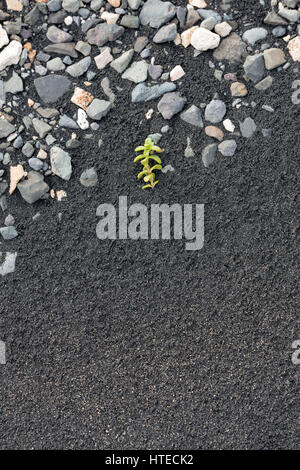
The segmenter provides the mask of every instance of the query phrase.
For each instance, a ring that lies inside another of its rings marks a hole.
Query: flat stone
[[[86,111],[88,116],[92,119],[96,120],[100,120],[107,115],[110,110],[112,106],[110,102],[108,101],[102,100],[95,98],[92,102],[87,108]]]
[[[114,41],[119,38],[124,34],[124,28],[115,24],[99,24],[94,28],[89,30],[87,34],[87,39],[90,44],[94,44],[100,47],[104,45],[110,41]]]
[[[162,115],[164,119],[170,119],[176,114],[180,112],[183,108],[187,101],[186,97],[181,97],[179,92],[171,92],[164,94],[164,95],[159,102],[157,106],[158,110]]]
[[[242,37],[244,41],[247,41],[250,45],[254,45],[257,42],[263,40],[267,37],[268,33],[268,31],[266,29],[259,27],[255,28],[252,28],[248,30],[244,33]]]
[[[76,43],[75,50],[81,53],[82,55],[87,56],[91,53],[91,45],[86,42],[80,40]]]
[[[255,132],[257,127],[253,119],[249,117],[242,122],[240,122],[240,130],[243,137],[248,138],[252,137],[252,136]]]
[[[131,97],[131,101],[134,103],[141,102],[147,102],[158,98],[166,93],[174,91],[176,88],[176,84],[169,82],[165,82],[160,85],[156,85],[148,87],[144,83],[140,83],[133,89]]]
[[[80,4],[79,0],[63,0],[62,2],[62,6],[65,11],[72,13],[76,13],[79,9],[80,8]]]
[[[61,115],[58,124],[60,127],[74,129],[78,129],[78,126],[76,122],[72,119],[66,115]]]
[[[286,19],[290,22],[296,22],[299,20],[300,16],[300,14],[298,10],[281,7],[281,9],[279,6],[279,9],[278,14],[282,17]]]
[[[21,43],[15,40],[12,40],[0,53],[0,71],[11,65],[15,65],[19,62],[22,51],[22,47]]]
[[[224,135],[223,131],[219,128],[215,126],[210,125],[205,127],[205,132],[207,136],[212,137],[220,141],[222,141],[224,137]]]
[[[264,22],[265,24],[277,26],[278,25],[287,25],[288,23],[284,18],[278,15],[275,11],[272,11],[268,13],[264,20]]]
[[[126,79],[131,81],[135,83],[139,83],[143,82],[147,79],[148,71],[148,63],[144,60],[140,60],[142,61],[137,61],[132,63],[132,64],[122,75],[122,79]]]
[[[67,93],[70,87],[71,83],[69,79],[60,75],[53,74],[38,78],[34,80],[34,85],[39,96],[42,101],[46,103],[54,103],[66,93]]]
[[[215,144],[213,143],[208,145],[203,149],[202,154],[202,159],[203,165],[207,168],[211,165],[212,165],[215,159],[217,151],[217,144]]]
[[[18,233],[15,227],[13,226],[10,226],[6,227],[1,227],[0,229],[0,233],[3,239],[8,241],[13,239],[17,237],[18,235]]]
[[[227,157],[233,156],[236,150],[237,146],[236,141],[233,139],[229,139],[231,140],[226,140],[222,142],[218,145],[218,149],[221,154],[226,157],[229,156]]]
[[[44,50],[47,53],[52,54],[56,54],[65,56],[69,56],[73,58],[77,58],[79,56],[78,55],[75,49],[75,43],[71,42],[67,42],[69,43],[62,43],[52,44],[45,47]]]
[[[263,54],[265,63],[265,68],[268,70],[272,70],[284,64],[286,61],[284,53],[281,49],[275,48],[272,48],[264,50]]]
[[[98,69],[101,70],[105,68],[106,66],[107,65],[113,61],[113,57],[110,52],[110,48],[108,47],[106,47],[104,51],[98,55],[94,57],[95,62]]]
[[[140,25],[140,21],[138,16],[128,15],[124,15],[121,20],[120,24],[122,27],[134,29],[138,29]]]
[[[14,71],[13,72],[11,78],[7,81],[6,81],[4,85],[4,89],[6,93],[10,93],[15,94],[23,91],[24,87],[23,86],[23,81],[19,75]]]
[[[153,38],[153,42],[160,44],[161,43],[169,42],[174,41],[177,35],[177,26],[173,23],[169,24],[161,27],[157,32]]]
[[[71,102],[73,103],[85,110],[86,110],[89,105],[93,100],[94,99],[93,95],[79,87],[75,87],[73,97],[72,95]]]
[[[88,69],[91,63],[91,58],[92,57],[88,56],[75,63],[71,65],[66,68],[66,72],[73,77],[79,77],[83,75]]]
[[[73,37],[71,34],[64,31],[60,29],[57,26],[53,25],[48,28],[46,35],[49,40],[54,43],[63,43],[72,41]]]
[[[41,116],[46,119],[51,119],[59,115],[59,111],[57,109],[53,108],[44,108],[40,106],[39,106],[37,110],[37,113]]]
[[[255,83],[256,83],[261,80],[264,76],[265,72],[265,65],[264,58],[263,54],[256,54],[252,56],[249,55],[247,58],[243,66],[245,72],[249,79]]]
[[[90,168],[82,172],[80,179],[80,183],[85,187],[93,187],[97,185],[98,181],[97,173],[95,169],[94,168]]]
[[[199,128],[203,128],[203,123],[201,111],[197,106],[193,105],[191,105],[187,110],[183,111],[180,115],[180,117],[183,121],[188,123],[194,126]]]
[[[32,204],[38,200],[43,196],[49,191],[49,186],[44,182],[44,178],[42,174],[32,171],[30,171],[27,176],[27,179],[19,183],[17,187],[22,197],[27,203]]]
[[[175,16],[176,12],[176,7],[172,3],[168,1],[154,0],[147,0],[143,6],[139,16],[142,25],[148,25],[153,28],[159,28],[163,25],[171,20]]]
[[[193,33],[191,37],[191,43],[194,48],[201,51],[205,51],[210,49],[214,49],[218,47],[220,42],[220,36],[204,28],[198,27]]]
[[[221,61],[225,60],[231,63],[238,62],[242,62],[243,58],[247,55],[247,51],[246,44],[241,40],[240,36],[235,33],[231,33],[229,36],[222,40],[222,41],[218,48],[213,52],[213,56],[216,60]]]
[[[217,123],[221,122],[226,113],[226,106],[224,102],[220,100],[213,100],[206,106],[205,111],[205,119],[213,123]]]
[[[4,118],[0,118],[0,139],[6,138],[7,137],[15,131],[15,127],[5,119]]]
[[[51,148],[50,153],[51,171],[58,176],[64,180],[70,180],[72,172],[71,158],[69,154],[59,147],[55,146]]]
[[[111,62],[110,65],[113,69],[119,73],[123,73],[126,70],[130,63],[133,57],[134,53],[134,49],[130,49],[122,54],[121,56]]]
[[[44,138],[52,129],[52,127],[48,124],[43,121],[36,118],[33,118],[32,120],[32,124],[35,130],[38,134],[40,138]]]
[[[267,90],[271,86],[273,82],[273,78],[270,76],[268,76],[254,86],[258,90],[263,91]]]

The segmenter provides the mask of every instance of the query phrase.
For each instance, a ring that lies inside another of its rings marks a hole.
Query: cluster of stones
[[[80,0],[37,0],[33,3],[26,0],[0,0],[0,7],[5,2],[5,9],[0,9],[0,161],[4,169],[0,169],[0,206],[3,212],[7,211],[7,190],[11,196],[16,189],[28,204],[51,197],[61,200],[67,197],[67,192],[48,188],[47,176],[54,175],[67,182],[72,176],[72,150],[82,146],[78,136],[79,131],[86,131],[84,138],[91,139],[98,135],[99,121],[108,118],[115,105],[116,95],[111,89],[109,78],[105,75],[101,81],[103,96],[94,96],[88,90],[98,75],[93,69],[105,73],[119,74],[122,79],[132,82],[131,101],[135,103],[158,100],[157,110],[167,122],[178,114],[183,122],[205,132],[212,141],[201,151],[204,167],[212,166],[218,152],[225,157],[233,156],[237,147],[236,137],[250,138],[258,128],[250,115],[236,126],[224,102],[216,92],[210,102],[196,106],[180,93],[181,80],[189,79],[180,64],[173,64],[167,72],[162,65],[156,63],[152,52],[153,44],[171,43],[178,47],[194,49],[194,58],[211,50],[210,66],[216,79],[230,81],[229,92],[233,98],[232,109],[250,105],[244,101],[251,86],[262,93],[272,86],[273,80],[271,73],[274,69],[287,70],[291,61],[300,61],[300,2],[296,0],[271,0],[271,10],[266,17],[263,26],[247,27],[241,34],[232,14],[230,0],[221,0],[220,12],[209,8],[205,0],[189,0],[186,7],[177,7],[168,1],[156,0]],[[4,239],[9,240],[17,236],[12,215],[7,215],[0,233]],[[94,168],[87,168],[80,177],[81,185],[88,187],[98,185],[98,175]],[[239,63],[244,81],[238,81],[236,73],[224,73],[226,66]],[[35,50],[34,40],[42,32],[49,43],[41,50]],[[126,31],[132,31],[132,47],[124,51],[122,40]],[[62,104],[68,98],[74,107],[72,115],[64,114]],[[153,38],[137,33],[144,25],[153,30]],[[193,157],[195,153],[188,138],[185,157]],[[57,136],[62,129],[70,133],[65,140]],[[150,109],[144,118],[151,119],[155,110]],[[270,136],[270,129],[261,129],[264,136]],[[271,46],[267,41],[270,36],[276,42]],[[264,110],[270,112],[275,111],[266,104]],[[165,125],[160,132],[168,132],[169,125]],[[21,97],[26,97],[26,107],[22,105]],[[153,136],[156,142],[162,135],[158,133]],[[174,170],[169,164],[163,171]],[[17,160],[17,164],[12,164],[12,156]],[[22,123],[16,118],[23,114]],[[5,173],[9,173],[9,185]]]

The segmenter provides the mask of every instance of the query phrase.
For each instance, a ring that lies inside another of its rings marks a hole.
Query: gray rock
[[[36,118],[33,118],[32,120],[32,124],[35,130],[38,134],[40,138],[44,138],[52,129],[52,127],[43,121]]]
[[[46,35],[49,40],[50,41],[54,43],[63,43],[72,41],[73,37],[71,34],[60,29],[57,26],[53,25],[48,28]]]
[[[37,24],[39,22],[40,18],[40,12],[38,6],[39,5],[35,5],[31,11],[26,15],[24,19],[26,24],[32,25],[32,26]]]
[[[73,64],[66,68],[66,72],[73,77],[78,77],[84,74],[88,69],[91,63],[91,58],[92,57],[88,56]]]
[[[90,44],[94,44],[100,47],[104,45],[110,41],[114,41],[119,38],[124,34],[124,28],[115,24],[109,24],[103,23],[98,25],[94,28],[89,30],[87,34],[87,39]]]
[[[100,9],[103,5],[104,4],[104,0],[92,0],[90,4],[90,6],[93,11],[97,11],[100,10]]]
[[[164,84],[148,87],[143,83],[138,84],[132,91],[131,99],[133,103],[141,102],[145,102],[157,99],[158,98],[166,93],[174,91],[176,88],[176,84],[169,82],[165,82]]]
[[[205,119],[213,123],[217,123],[221,122],[226,113],[226,106],[224,102],[220,100],[213,100],[206,106],[205,111]]]
[[[39,96],[41,100],[47,103],[54,103],[60,98],[70,89],[71,83],[69,79],[60,75],[52,74],[47,76],[38,78],[34,80],[34,85]]]
[[[0,139],[8,137],[11,134],[15,131],[15,127],[5,119],[0,118]]]
[[[137,29],[139,28],[140,22],[139,18],[138,16],[128,15],[124,15],[121,20],[120,25],[126,28]]]
[[[143,25],[148,25],[154,28],[159,28],[170,20],[175,16],[176,12],[176,7],[172,3],[168,1],[154,0],[147,0],[142,9],[140,13],[140,20]]]
[[[201,22],[201,27],[210,30],[208,31],[212,31],[217,23],[216,19],[212,17],[209,17]]]
[[[19,183],[17,187],[22,197],[27,203],[32,204],[38,200],[43,196],[49,191],[49,186],[44,182],[44,178],[42,174],[32,171],[28,173],[27,179]]]
[[[110,102],[108,101],[102,100],[95,98],[92,102],[88,107],[86,111],[87,115],[92,119],[96,120],[100,120],[107,115],[110,110],[112,106]]]
[[[85,187],[92,187],[98,184],[98,180],[97,174],[94,168],[90,168],[82,172],[80,179],[80,183]]]
[[[60,118],[58,123],[60,127],[68,128],[73,129],[78,129],[79,127],[75,121],[69,117],[65,115],[62,115]]]
[[[299,2],[299,0],[283,0],[282,2],[286,7],[291,8],[296,8],[296,7]]]
[[[139,83],[143,82],[147,79],[148,71],[148,63],[144,60],[140,60],[142,61],[137,61],[132,63],[132,64],[122,75],[122,79],[126,79],[131,81],[135,83]]]
[[[273,28],[272,33],[274,37],[282,37],[286,35],[286,28],[280,25]]]
[[[285,8],[283,7],[284,8],[279,8],[279,10],[278,12],[280,16],[286,19],[290,22],[296,22],[298,21],[300,17],[300,13],[297,10]]]
[[[203,128],[203,123],[201,111],[197,106],[193,105],[192,105],[185,111],[184,111],[180,114],[180,118],[184,121],[196,127]]]
[[[50,71],[56,72],[60,71],[65,70],[66,67],[63,62],[61,58],[57,57],[50,60],[48,61],[46,65],[47,69]]]
[[[2,263],[0,267],[0,275],[4,276],[5,275],[12,273],[15,271],[15,266],[17,255],[17,253],[14,253],[6,252],[4,261]],[[2,256],[2,255],[1,251],[0,254],[0,260]]]
[[[145,36],[141,36],[137,38],[134,45],[134,51],[138,53],[140,53],[146,46],[149,42],[149,41],[148,37]]]
[[[44,108],[40,106],[37,110],[37,113],[41,115],[43,118],[47,119],[51,119],[59,115],[59,111],[57,109],[51,108]]]
[[[4,85],[4,89],[6,93],[10,93],[15,94],[23,91],[24,87],[23,86],[23,82],[20,76],[14,71],[13,72],[11,78],[7,81],[6,81]]]
[[[211,17],[215,19],[217,23],[221,23],[222,19],[221,15],[214,10],[204,9],[197,9],[197,11],[201,17],[202,18],[204,19],[211,18]]]
[[[241,62],[247,54],[247,50],[246,45],[242,40],[238,34],[232,32],[229,36],[223,39],[218,47],[213,51],[213,56],[216,60],[221,61],[225,60],[231,63],[236,62]]]
[[[249,44],[253,45],[258,41],[263,40],[267,37],[268,33],[268,32],[266,29],[259,27],[255,28],[252,28],[248,30],[244,33],[242,37],[245,42],[246,40]]]
[[[111,62],[110,65],[113,69],[119,73],[123,73],[129,65],[132,59],[134,54],[134,50],[132,49],[131,49],[122,54],[121,56]]]
[[[11,226],[7,227],[1,227],[0,229],[0,233],[2,236],[4,240],[11,240],[17,237],[18,235],[18,233],[15,227],[14,226]]]
[[[15,222],[15,221],[14,217],[10,214],[8,214],[5,219],[4,221],[4,225],[7,226],[14,226]]]
[[[272,11],[268,13],[264,20],[264,23],[267,24],[276,26],[279,25],[287,25],[288,23],[285,19],[278,15],[275,11]]]
[[[22,149],[22,153],[28,158],[29,158],[33,155],[34,151],[34,147],[28,142],[26,142]]]
[[[0,110],[2,107],[6,102],[6,97],[5,93],[4,84],[3,80],[0,80]]]
[[[58,176],[64,180],[70,180],[72,172],[71,158],[69,154],[59,147],[55,146],[50,149],[50,155],[51,169],[54,174]]]
[[[200,16],[198,12],[192,8],[188,8],[187,11],[185,28],[187,29],[193,26],[199,21],[200,21]]]
[[[17,149],[21,148],[23,144],[23,138],[19,135],[20,136],[16,136],[18,137],[14,140],[13,145],[14,148]]]
[[[28,160],[28,162],[29,166],[35,171],[40,171],[43,167],[43,161],[38,158],[34,157],[33,157]]]
[[[272,48],[264,50],[263,54],[265,63],[265,68],[268,70],[272,70],[284,64],[286,61],[284,53],[281,49],[277,48]]]
[[[62,0],[51,0],[47,3],[47,7],[50,12],[56,12],[60,10],[62,6]]]
[[[187,101],[186,97],[181,97],[179,92],[171,92],[164,94],[164,95],[159,102],[157,106],[158,110],[162,115],[164,119],[170,119],[176,114],[180,112],[183,108]]]
[[[236,141],[233,139],[229,139],[231,140],[226,140],[222,142],[218,145],[218,149],[223,156],[227,157],[233,156],[236,150],[237,146]]]
[[[271,86],[273,82],[273,78],[270,76],[268,76],[254,86],[258,90],[263,91],[267,90]]]
[[[0,182],[0,196],[2,196],[8,188],[8,184],[5,182]]]
[[[245,72],[249,79],[255,83],[256,83],[261,80],[264,76],[265,72],[265,67],[263,54],[255,54],[255,55],[247,57],[245,62],[243,66]]]
[[[159,65],[154,65],[150,64],[148,68],[148,72],[150,77],[154,80],[158,80],[161,76],[163,72],[163,67]]]
[[[91,45],[86,42],[82,41],[78,41],[76,44],[75,49],[82,54],[82,55],[87,56],[91,53]]]
[[[172,41],[176,38],[177,34],[177,26],[173,23],[171,23],[160,28],[157,32],[153,38],[153,42],[158,43],[163,43]]]
[[[213,164],[214,161],[216,156],[217,150],[217,144],[213,144],[215,143],[211,144],[210,144],[205,147],[202,152],[202,161],[204,165],[206,168]]]
[[[63,0],[62,2],[62,6],[64,10],[70,13],[75,13],[79,10],[80,6],[80,4],[79,0]]]
[[[249,117],[242,122],[240,122],[240,130],[243,137],[248,138],[252,137],[252,136],[255,132],[257,128],[257,127],[253,119]]]
[[[67,42],[69,43],[58,43],[49,45],[44,48],[44,50],[46,53],[58,55],[69,56],[73,58],[77,58],[79,56],[78,55],[75,49],[75,43],[71,42]]]

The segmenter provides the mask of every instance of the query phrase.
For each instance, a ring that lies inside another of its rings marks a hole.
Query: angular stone
[[[130,49],[124,53],[119,57],[111,62],[110,65],[113,69],[119,73],[123,73],[129,65],[133,57],[134,53],[134,49]]]
[[[45,47],[44,50],[47,53],[52,54],[56,54],[60,55],[69,56],[73,58],[77,58],[79,56],[78,55],[75,49],[75,43],[68,42],[70,43],[62,43],[52,44]]]
[[[278,15],[275,11],[272,11],[268,13],[264,20],[264,23],[267,24],[276,26],[279,25],[287,25],[288,23],[285,19]]]
[[[17,237],[18,235],[18,233],[15,227],[11,226],[7,226],[9,227],[1,227],[0,229],[0,233],[3,238],[3,239],[8,241],[13,239]]]
[[[113,61],[113,57],[110,52],[110,48],[108,47],[106,47],[104,51],[98,55],[94,57],[95,62],[98,69],[101,70],[105,68],[106,66],[107,65]]]
[[[227,38],[223,39],[221,43],[217,49],[213,52],[213,56],[216,60],[221,61],[225,60],[231,63],[236,62],[241,62],[247,54],[246,44],[242,40],[239,35],[235,33],[231,33]]]
[[[50,149],[50,155],[51,169],[54,174],[58,176],[64,180],[70,180],[72,172],[71,158],[69,154],[59,147],[55,146]]]
[[[226,113],[226,106],[224,102],[220,100],[213,100],[206,106],[205,111],[205,119],[213,123],[217,123],[221,122]]]
[[[59,57],[57,57],[50,60],[46,63],[46,66],[49,71],[57,72],[60,71],[65,70],[66,67],[62,61],[63,60]]]
[[[180,114],[180,118],[184,121],[194,126],[199,128],[203,128],[203,123],[201,111],[197,106],[193,105],[191,105],[188,109],[184,111]]]
[[[142,9],[140,13],[140,20],[143,25],[148,25],[153,28],[160,28],[164,24],[171,20],[175,16],[176,12],[176,7],[172,3],[168,1],[154,0],[147,0]]]
[[[170,119],[176,114],[180,112],[183,108],[187,101],[186,97],[181,97],[179,92],[171,92],[164,94],[164,95],[159,102],[157,106],[158,110],[162,115],[164,119]]]
[[[112,106],[110,102],[109,101],[101,100],[96,98],[93,101],[88,107],[86,110],[88,116],[92,119],[96,120],[100,120],[107,115],[110,110]]]
[[[102,24],[104,23],[98,25],[94,28],[89,30],[87,34],[87,39],[90,44],[94,44],[100,47],[104,45],[110,41],[114,41],[120,37],[124,34],[124,28],[115,24]]]
[[[265,68],[268,70],[272,70],[284,64],[286,61],[284,53],[281,49],[275,48],[272,48],[264,50],[263,54],[265,63]]]
[[[72,41],[73,37],[72,35],[60,29],[54,25],[53,25],[48,28],[46,35],[49,40],[54,43],[63,43]]]
[[[236,141],[233,139],[229,139],[231,140],[226,140],[221,143],[218,145],[218,149],[223,156],[227,157],[233,156],[236,150],[237,146]]]
[[[128,15],[124,15],[121,20],[120,25],[126,28],[137,29],[139,28],[140,22],[139,18],[138,16]]]
[[[243,66],[245,72],[249,79],[255,83],[259,81],[264,77],[265,71],[264,57],[263,54],[255,54],[255,55],[247,57],[245,62]]]
[[[52,74],[47,76],[41,77],[34,80],[34,85],[39,96],[41,100],[47,103],[54,103],[60,98],[69,90],[71,83],[69,79],[60,75]]]
[[[181,33],[181,41],[182,45],[186,48],[187,47],[191,44],[191,38],[193,34],[198,28],[199,27],[195,26]]]
[[[88,56],[73,64],[66,68],[66,72],[74,78],[79,77],[85,73],[88,69],[91,63],[91,58],[92,57]]]
[[[261,81],[255,85],[255,87],[257,90],[264,91],[268,89],[272,84],[273,82],[273,78],[270,76],[268,76]]]
[[[132,63],[132,64],[122,75],[122,79],[126,79],[131,81],[135,83],[139,83],[143,82],[147,79],[148,71],[148,63],[144,60],[140,60],[142,61],[137,61]]]
[[[4,118],[0,118],[0,139],[6,138],[7,137],[15,131],[15,127],[11,124],[5,119]]]
[[[36,118],[33,118],[32,120],[32,124],[35,130],[38,134],[40,138],[44,138],[52,129],[52,127],[43,121]]]
[[[160,28],[157,32],[153,38],[153,42],[158,43],[158,44],[172,41],[176,38],[177,34],[177,28],[175,24],[171,23]]]
[[[20,76],[14,71],[13,72],[11,78],[7,81],[5,82],[4,89],[6,93],[10,93],[15,94],[23,91],[23,82]]]
[[[27,176],[27,179],[19,183],[17,187],[22,197],[27,203],[32,204],[38,200],[43,196],[49,191],[49,186],[44,182],[44,178],[42,174],[32,171],[30,171]]]
[[[21,43],[15,40],[12,40],[0,53],[0,71],[11,65],[15,65],[19,62],[22,51],[22,47]]]
[[[143,83],[139,83],[132,91],[131,100],[133,103],[142,102],[147,102],[158,98],[166,93],[174,91],[176,87],[175,83],[165,82],[160,85],[156,85],[148,87]]]
[[[290,22],[296,22],[299,20],[300,16],[300,15],[299,11],[292,9],[282,7],[280,8],[279,6],[279,10],[278,12],[280,16],[286,19]]]
[[[72,95],[71,102],[73,103],[85,110],[86,110],[89,104],[93,101],[94,97],[88,92],[84,90],[79,87],[75,87],[73,97]]]
[[[214,161],[216,156],[217,150],[217,144],[213,144],[215,143],[211,144],[210,144],[205,147],[202,152],[202,161],[204,165],[206,168],[210,166]]]
[[[288,45],[288,49],[291,56],[294,61],[296,61],[300,62],[300,35],[289,41]]]
[[[220,36],[204,28],[200,27],[196,29],[192,35],[191,39],[191,43],[194,48],[201,51],[204,51],[217,48],[220,42]]]
[[[66,115],[62,115],[59,120],[58,125],[61,127],[73,129],[78,129],[78,126],[76,122],[72,119]]]

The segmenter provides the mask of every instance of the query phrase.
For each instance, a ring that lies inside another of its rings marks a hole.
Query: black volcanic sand
[[[219,157],[208,170],[201,163],[201,149],[211,141],[204,133],[182,122],[178,116],[169,123],[172,129],[159,143],[166,149],[162,161],[175,167],[175,171],[166,173],[154,191],[143,191],[136,179],[138,166],[133,164],[135,146],[142,143],[149,132],[158,132],[166,122],[156,112],[157,102],[131,104],[129,97],[134,84],[120,78],[110,67],[98,73],[89,90],[95,96],[104,98],[99,79],[108,76],[116,96],[116,106],[101,123],[92,140],[85,140],[83,131],[78,132],[83,147],[72,151],[73,174],[69,183],[54,177],[46,179],[51,188],[67,190],[67,200],[60,203],[52,199],[27,206],[17,191],[9,200],[9,212],[15,217],[19,238],[0,244],[0,251],[18,251],[15,273],[1,278],[0,334],[7,347],[7,365],[0,366],[1,382],[0,414],[1,418],[0,448],[8,449],[299,449],[297,397],[299,393],[299,367],[291,364],[292,342],[299,337],[299,218],[299,127],[300,105],[291,105],[292,81],[299,77],[294,63],[287,72],[273,71],[274,84],[266,93],[258,93],[250,83],[246,101],[257,103],[257,107],[232,110],[228,81],[216,81],[208,64],[211,52],[193,59],[193,50],[170,45],[153,46],[157,64],[163,64],[165,71],[180,63],[186,72],[179,89],[191,105],[208,102],[217,91],[228,107],[228,116],[236,123],[249,115],[255,120],[259,131],[250,139],[237,138],[238,148],[233,157]],[[105,202],[117,204],[120,195],[128,196],[128,203],[192,203],[205,204],[205,242],[202,251],[186,252],[184,241],[99,241],[96,236],[96,207]],[[245,16],[254,21],[253,26],[261,25],[267,10],[256,2],[233,1],[240,13],[239,22]],[[99,186],[87,190],[80,185],[79,178],[83,170],[93,165],[99,173]],[[57,105],[71,117],[76,107],[69,104],[70,95]],[[188,135],[196,158],[186,159],[184,154]],[[272,138],[262,138],[261,128],[272,128]],[[143,115],[152,107],[156,111],[148,122]],[[261,110],[262,104],[274,106],[274,114]],[[61,130],[62,146],[72,131]],[[132,43],[133,33],[126,32],[125,44]],[[240,66],[226,65],[226,72],[240,70]],[[31,82],[28,96],[37,99]],[[96,142],[101,138],[104,145],[99,149]],[[41,216],[33,222],[32,216],[38,212]],[[143,27],[142,32],[155,33]]]

